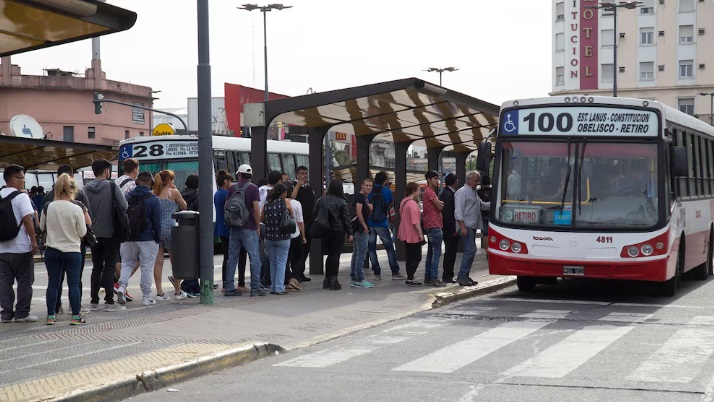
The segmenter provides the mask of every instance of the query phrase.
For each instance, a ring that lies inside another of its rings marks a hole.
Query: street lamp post
[[[442,86],[442,73],[446,71],[449,72],[453,72],[458,70],[458,68],[453,67],[439,68],[429,67],[428,69],[423,71],[430,72],[438,72],[439,74],[439,85]]]
[[[701,93],[698,95],[705,96],[709,96],[710,98],[710,125],[714,126],[714,92],[709,92],[707,93]]]
[[[642,1],[621,1],[617,3],[611,2],[603,2],[597,5],[591,6],[591,8],[600,9],[613,12],[613,33],[613,97],[617,97],[617,76],[618,72],[617,53],[618,34],[617,29],[617,22],[618,8],[633,9],[641,6]]]
[[[238,9],[250,11],[256,10],[260,10],[263,14],[264,24],[264,65],[265,87],[265,101],[269,101],[268,78],[268,64],[267,41],[267,12],[274,10],[281,10],[293,7],[280,4],[269,4],[265,6],[259,6],[256,4],[245,4],[240,7],[237,7]]]

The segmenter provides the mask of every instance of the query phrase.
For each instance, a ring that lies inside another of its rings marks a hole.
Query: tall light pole
[[[612,11],[614,19],[613,22],[614,26],[613,31],[613,97],[617,97],[617,76],[618,72],[617,53],[618,34],[617,29],[617,17],[619,8],[634,9],[641,6],[642,1],[621,1],[617,3],[611,2],[603,2],[597,5],[591,6],[591,8],[602,9],[605,11]]]
[[[268,78],[268,64],[267,41],[267,12],[274,10],[281,10],[293,7],[280,4],[269,4],[265,6],[259,6],[256,4],[245,4],[240,7],[237,7],[238,9],[250,11],[256,10],[260,10],[263,14],[264,24],[264,65],[265,87],[265,101],[269,101]]]
[[[710,98],[710,125],[714,126],[714,92],[709,92],[707,93],[701,93],[698,95],[705,96],[709,96]]]
[[[453,67],[439,68],[430,67],[426,70],[422,70],[428,72],[438,72],[439,74],[439,85],[442,86],[442,73],[446,71],[451,72],[458,71],[458,68]]]

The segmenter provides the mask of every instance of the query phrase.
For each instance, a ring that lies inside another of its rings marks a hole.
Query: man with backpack
[[[375,175],[375,180],[373,188],[368,197],[368,201],[372,206],[372,210],[369,215],[368,223],[369,229],[369,240],[368,247],[370,259],[372,266],[375,280],[381,280],[381,268],[377,259],[376,246],[377,235],[379,237],[387,253],[389,263],[393,280],[403,280],[407,277],[400,273],[400,268],[397,262],[393,240],[388,226],[389,208],[394,203],[394,199],[391,190],[383,185],[388,179],[387,172],[381,171]]]
[[[122,165],[124,174],[115,180],[115,182],[119,187],[125,196],[131,192],[136,186],[136,180],[139,173],[139,161],[134,158],[129,158],[124,160]],[[118,281],[121,274],[122,262],[120,253],[117,262],[115,265],[115,269],[116,273],[114,286],[115,292],[119,287]],[[126,301],[133,301],[133,299],[127,292],[124,295]],[[132,274],[140,267],[136,265]]]
[[[30,314],[34,277],[34,266],[33,255],[40,250],[36,239],[33,218],[35,212],[30,197],[20,191],[24,186],[25,175],[23,167],[18,165],[8,165],[3,171],[3,178],[7,186],[0,191],[0,322],[5,323],[16,322],[21,323],[38,321],[38,317]],[[12,287],[17,280],[17,302],[15,306],[15,294]]]
[[[158,197],[151,192],[150,188],[152,178],[150,172],[143,172],[138,174],[135,187],[126,197],[128,205],[127,214],[129,218],[131,234],[129,240],[120,245],[122,266],[117,293],[117,302],[122,305],[126,303],[126,290],[131,276],[138,261],[141,269],[141,279],[140,286],[143,296],[142,305],[152,305],[157,303],[151,296],[151,291],[153,279],[153,269],[161,237],[161,205]]]
[[[259,205],[260,197],[258,187],[250,182],[252,175],[252,168],[246,164],[242,164],[236,173],[240,179],[238,183],[230,187],[225,206],[225,223],[230,227],[229,248],[229,255],[226,268],[226,275],[223,287],[225,291],[223,296],[241,296],[242,292],[235,290],[235,274],[241,249],[246,249],[250,262],[250,296],[265,296],[266,292],[260,288],[260,282],[261,262],[259,248],[260,226],[260,210]]]
[[[92,206],[90,213],[93,229],[98,242],[96,246],[92,247],[92,259],[93,265],[91,278],[90,297],[90,310],[98,311],[99,299],[99,289],[103,288],[105,292],[105,311],[112,312],[126,310],[124,306],[114,305],[115,265],[118,259],[120,240],[115,237],[118,231],[114,221],[114,204],[116,203],[121,210],[126,211],[128,205],[125,197],[118,186],[108,180],[111,174],[111,163],[104,159],[97,159],[92,164],[92,168],[95,178],[84,187]]]

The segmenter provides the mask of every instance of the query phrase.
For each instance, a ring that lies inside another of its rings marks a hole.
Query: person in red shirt
[[[400,204],[401,218],[400,225],[398,231],[398,238],[406,243],[406,264],[407,276],[406,285],[411,286],[419,286],[422,284],[416,280],[414,275],[419,264],[422,258],[422,246],[424,243],[424,235],[421,228],[418,200],[421,192],[418,184],[413,182],[407,183],[405,197]]]
[[[439,173],[430,169],[425,175],[427,183],[422,198],[423,204],[422,219],[424,228],[428,239],[428,249],[425,264],[425,279],[424,284],[432,286],[443,287],[447,285],[438,279],[438,272],[439,262],[441,255],[441,246],[443,239],[443,235],[442,231],[443,225],[442,211],[444,207],[444,203],[438,198],[437,193],[439,186]]]

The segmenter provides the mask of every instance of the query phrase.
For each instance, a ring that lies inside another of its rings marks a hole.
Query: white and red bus
[[[684,273],[695,279],[706,280],[712,273],[712,248],[714,232],[714,128],[698,119],[655,101],[636,99],[582,96],[562,96],[547,98],[510,101],[502,105],[492,170],[494,186],[488,235],[490,274],[516,275],[519,290],[532,290],[538,283],[552,283],[560,277],[571,277],[660,282],[662,294],[673,296]],[[479,170],[486,170],[490,158],[480,158]],[[490,144],[484,143],[479,153],[490,155]]]

